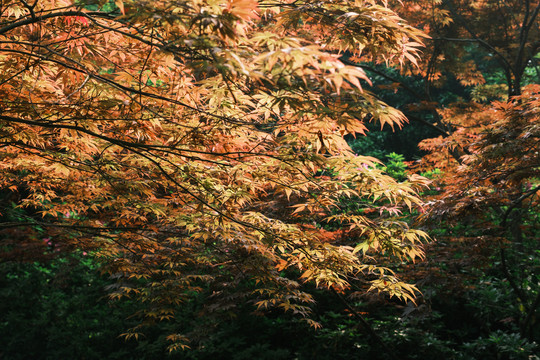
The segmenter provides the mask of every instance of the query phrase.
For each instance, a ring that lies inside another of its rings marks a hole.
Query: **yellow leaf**
[[[124,3],[123,0],[115,0],[115,4],[119,9],[122,14],[125,15]]]

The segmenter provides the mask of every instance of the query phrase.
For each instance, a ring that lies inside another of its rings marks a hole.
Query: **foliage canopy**
[[[303,281],[338,291],[353,288],[382,291],[402,299],[413,299],[415,287],[402,282],[380,261],[382,255],[414,260],[422,256],[421,243],[427,236],[423,231],[412,229],[400,218],[401,212],[423,204],[416,194],[427,181],[417,175],[399,183],[375,167],[377,159],[354,155],[342,137],[364,133],[366,120],[399,127],[405,122],[404,115],[363,89],[370,80],[363,70],[339,60],[343,52],[390,64],[416,63],[423,34],[403,21],[383,3],[376,1],[267,1],[245,0],[141,1],[98,1],[38,0],[34,2],[5,0],[0,2],[0,184],[4,197],[18,209],[18,219],[1,223],[5,256],[13,256],[24,246],[43,244],[63,252],[75,248],[101,256],[110,274],[118,280],[113,296],[133,296],[147,303],[143,317],[150,321],[174,318],[174,306],[199,293],[206,294],[208,311],[227,311],[239,301],[252,303],[259,309],[278,307],[307,317],[313,298],[302,286]],[[346,213],[340,204],[345,197],[358,202],[357,210]],[[183,335],[171,335],[170,339],[182,343]],[[15,211],[5,206],[2,213]]]

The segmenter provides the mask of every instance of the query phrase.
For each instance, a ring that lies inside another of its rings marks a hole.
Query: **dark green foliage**
[[[394,178],[399,181],[404,181],[407,176],[407,165],[404,163],[405,159],[403,155],[392,152],[386,156],[387,160],[385,163],[385,167],[384,169],[386,173]]]
[[[120,303],[109,303],[105,287],[112,282],[99,275],[96,263],[91,256],[79,253],[57,258],[47,264],[3,262],[0,266],[0,358],[12,360],[21,359],[121,359],[132,358],[140,350],[141,344],[127,343],[117,336],[133,322],[125,319],[137,309],[133,304],[127,301]],[[163,350],[153,353],[147,348],[139,353],[145,358],[160,358]]]
[[[464,264],[468,255],[451,254],[445,264],[441,263],[438,277],[422,287],[424,294],[418,307],[386,304],[381,299],[349,300],[354,309],[363,315],[389,348],[383,349],[372,341],[353,313],[346,311],[334,295],[321,292],[317,293],[317,314],[323,329],[314,330],[305,323],[285,314],[255,314],[249,305],[239,307],[236,313],[212,322],[199,322],[198,317],[202,304],[192,303],[182,306],[177,322],[150,326],[139,342],[121,340],[118,335],[137,322],[129,316],[138,310],[136,304],[129,301],[109,302],[105,288],[113,282],[99,274],[96,261],[90,256],[80,253],[56,259],[47,264],[3,262],[0,266],[0,315],[1,359],[161,359],[165,358],[193,360],[293,359],[308,360],[360,359],[381,360],[391,359],[388,349],[394,352],[401,359],[443,359],[472,360],[483,359],[534,360],[538,345],[520,336],[517,319],[522,311],[513,294],[510,285],[502,276],[495,258],[493,265],[483,272],[472,268],[456,267],[456,263]],[[191,336],[191,349],[167,355],[164,349],[168,343],[161,334],[181,329]]]

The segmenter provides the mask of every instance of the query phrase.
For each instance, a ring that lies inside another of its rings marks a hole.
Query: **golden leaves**
[[[43,34],[34,38],[22,25],[1,38],[11,43],[2,52],[1,95],[2,185],[26,187],[30,194],[17,205],[35,207],[43,222],[62,228],[65,243],[97,251],[119,282],[114,297],[129,296],[157,304],[144,315],[151,320],[167,320],[175,315],[170,309],[207,287],[224,296],[215,307],[228,307],[242,281],[252,279],[249,297],[260,309],[275,307],[306,317],[314,298],[299,289],[309,280],[322,288],[343,291],[368,276],[374,288],[407,299],[415,290],[396,281],[385,287],[380,284],[392,273],[373,262],[378,253],[413,259],[423,256],[420,245],[426,234],[409,229],[396,218],[422,203],[416,193],[426,180],[416,176],[400,184],[375,167],[376,159],[354,155],[343,136],[365,132],[364,120],[370,116],[383,125],[400,126],[405,120],[401,112],[382,103],[362,88],[371,81],[360,68],[344,64],[335,49],[382,59],[415,59],[419,33],[398,23],[398,17],[388,9],[359,2],[331,1],[313,4],[320,13],[307,6],[271,16],[263,12],[253,0],[210,1],[200,0],[188,2],[159,1],[130,10],[126,1],[115,1],[123,16],[118,18],[84,12],[88,25],[45,18],[38,21]],[[172,349],[185,347],[183,336],[174,334]],[[359,203],[358,213],[343,206],[346,201]],[[14,11],[2,20],[13,23]],[[138,337],[138,330],[125,336]],[[49,2],[49,11],[58,10]]]
[[[228,3],[227,11],[238,18],[246,21],[258,19],[258,0],[229,0],[229,5]]]
[[[118,8],[120,10],[121,14],[125,15],[124,1],[122,0],[115,0],[115,4]]]

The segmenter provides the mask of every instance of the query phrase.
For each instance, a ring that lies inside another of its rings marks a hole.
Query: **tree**
[[[324,1],[320,2],[235,0],[201,1],[95,1],[39,0],[32,3],[23,0],[0,2],[1,185],[3,196],[18,209],[16,219],[9,205],[3,208],[2,238],[4,253],[12,254],[24,244],[47,242],[51,250],[66,251],[75,248],[98,255],[117,282],[112,297],[132,296],[146,303],[145,321],[173,319],[175,306],[201,293],[209,311],[228,310],[241,300],[261,309],[276,307],[308,317],[312,297],[301,284],[310,282],[319,287],[341,292],[352,287],[384,292],[402,299],[413,299],[415,287],[399,281],[384,263],[384,256],[412,259],[422,256],[421,242],[428,238],[423,231],[412,229],[400,218],[401,212],[423,204],[416,194],[427,180],[415,175],[400,184],[376,168],[377,159],[354,155],[342,136],[363,133],[368,119],[399,128],[406,120],[402,113],[386,105],[363,88],[370,80],[362,69],[339,60],[343,50],[393,64],[416,63],[422,33],[405,24],[391,9],[374,1]],[[359,204],[354,212],[344,212],[341,205],[348,197]],[[185,346],[182,334],[169,336],[176,346]],[[137,328],[126,335],[138,337]]]
[[[540,29],[538,22],[540,7],[539,1],[463,1],[459,0],[427,1],[410,0],[390,2],[394,9],[410,23],[430,35],[417,67],[406,66],[400,74],[366,62],[360,65],[371,75],[387,83],[377,83],[377,94],[383,94],[382,87],[390,95],[397,92],[399,97],[386,96],[392,105],[399,106],[416,127],[429,129],[435,136],[450,137],[461,125],[453,119],[445,118],[444,109],[452,104],[469,103],[487,104],[495,100],[504,100],[520,94],[524,85],[539,82],[538,54],[540,50],[538,40]],[[457,159],[463,154],[453,150],[453,157]],[[353,58],[357,61],[365,61],[369,58]]]
[[[459,221],[468,223],[480,231],[480,238],[488,238],[499,247],[501,268],[514,293],[522,311],[517,316],[522,336],[534,340],[533,330],[536,324],[535,315],[540,304],[540,290],[536,281],[538,277],[535,252],[538,246],[538,220],[540,192],[540,185],[538,181],[538,170],[540,169],[539,144],[540,135],[539,100],[539,85],[531,85],[524,88],[521,95],[513,98],[508,102],[499,102],[481,111],[471,112],[468,106],[462,113],[454,114],[465,123],[469,121],[474,124],[473,130],[459,135],[469,138],[466,148],[468,153],[460,158],[461,162],[459,166],[447,166],[445,177],[452,173],[452,180],[446,179],[442,180],[442,191],[432,197],[434,203],[428,209],[425,215],[432,220],[444,219],[452,223]],[[422,145],[433,152],[429,155],[431,159],[443,155],[440,150],[442,146],[435,142],[426,141]],[[458,148],[461,144],[450,145],[443,140],[445,146]]]
[[[540,3],[536,1],[459,1],[449,0],[430,2],[407,1],[400,11],[402,16],[428,33],[432,38],[428,43],[426,56],[417,70],[411,69],[410,74],[422,78],[424,90],[403,86],[408,93],[414,93],[418,102],[409,105],[409,111],[416,111],[417,116],[409,116],[439,132],[439,137],[422,140],[418,146],[427,153],[417,165],[417,171],[440,171],[434,184],[438,191],[430,199],[430,204],[424,218],[436,221],[437,227],[442,223],[467,225],[469,232],[466,236],[490,240],[500,251],[500,266],[513,290],[522,310],[515,316],[519,323],[522,336],[533,340],[534,317],[540,301],[535,262],[538,233],[538,170],[540,166],[538,155],[538,85],[539,21]]]
[[[506,84],[509,96],[519,95],[524,82],[531,75],[525,74],[527,68],[538,67],[536,56],[540,48],[537,40],[539,31],[538,20],[540,5],[537,1],[472,1],[450,0],[427,2],[411,1],[406,2],[406,6],[400,7],[400,14],[432,35],[427,54],[423,59],[421,74],[426,78],[426,87],[439,84],[451,74],[464,86],[481,85],[492,80],[484,76],[490,71],[500,71],[503,80]]]

